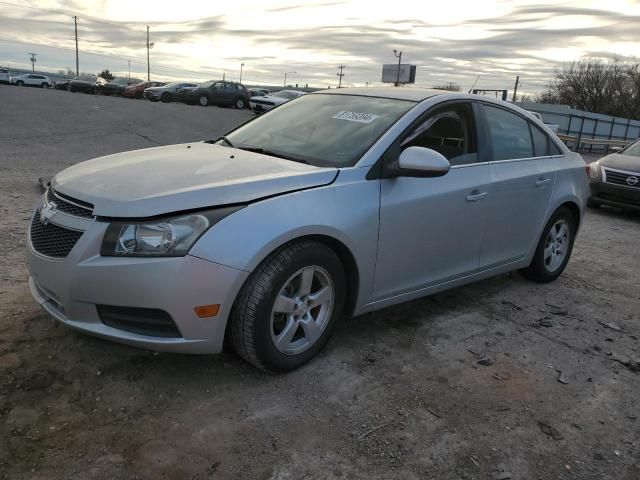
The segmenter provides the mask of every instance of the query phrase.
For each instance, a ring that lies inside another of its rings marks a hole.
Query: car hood
[[[274,157],[207,143],[194,143],[151,148],[106,156],[87,161],[68,168],[57,174],[51,181],[53,188],[58,192],[94,205],[94,214],[98,216],[141,218],[185,210],[247,202],[279,194],[330,184],[337,176],[338,170],[334,168],[321,168]]]
[[[286,98],[269,95],[264,95],[266,96],[255,97],[251,97],[260,100],[264,100],[272,102],[277,105],[279,105],[283,103],[285,103],[291,100]]]
[[[599,160],[599,163],[603,166],[615,169],[626,170],[636,172],[640,172],[640,157],[630,155],[620,154],[611,154]]]

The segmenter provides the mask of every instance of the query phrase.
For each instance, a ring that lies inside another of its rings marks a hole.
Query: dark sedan
[[[598,207],[603,204],[619,207],[640,210],[640,138],[620,151],[604,157],[597,161],[590,164],[591,196],[589,200],[589,206]]]
[[[125,77],[116,77],[104,84],[99,90],[102,93],[107,96],[112,94],[121,95],[123,94],[125,89],[130,85],[141,83],[142,81],[141,79]]]
[[[188,92],[187,103],[197,103],[202,106],[214,105],[234,107],[242,110],[248,106],[250,95],[249,91],[244,85],[234,82],[210,80],[201,84],[198,88],[189,93]]]
[[[68,90],[71,92],[81,92],[85,93],[96,94],[101,87],[106,83],[105,79],[101,77],[96,77],[87,75],[73,78],[69,84]]]

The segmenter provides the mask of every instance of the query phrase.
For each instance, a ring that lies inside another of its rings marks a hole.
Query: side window
[[[452,166],[468,164],[477,162],[477,147],[472,110],[470,104],[460,104],[447,107],[436,111],[431,114],[408,134],[401,144],[401,150],[414,146],[429,148],[440,153],[448,159]]]
[[[214,89],[224,89],[225,87],[225,85],[221,82],[216,82],[213,86]]]
[[[533,124],[530,124],[530,127],[533,140],[534,151],[534,155],[538,157],[549,156],[549,147],[548,149],[549,140],[546,134]]]
[[[483,105],[483,109],[485,113],[490,134],[493,150],[493,160],[504,160],[534,157],[533,146],[531,135],[529,128],[529,122],[523,118],[502,108]]]
[[[557,145],[553,141],[549,141],[550,150],[549,154],[552,155],[563,155],[563,153]]]

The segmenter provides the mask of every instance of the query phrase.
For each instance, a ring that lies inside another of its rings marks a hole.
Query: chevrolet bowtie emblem
[[[50,219],[53,217],[54,213],[52,206],[47,204],[40,210],[40,220],[42,224],[47,225]]]

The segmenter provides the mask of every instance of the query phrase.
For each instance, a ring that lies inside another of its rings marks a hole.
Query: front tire
[[[540,283],[548,283],[558,278],[565,268],[571,255],[577,228],[577,221],[571,211],[565,207],[560,207],[549,220],[543,231],[531,264],[520,272],[528,279]]]
[[[327,342],[344,307],[346,285],[343,267],[337,255],[328,247],[315,241],[303,240],[283,246],[274,252],[261,263],[251,275],[242,289],[232,309],[229,328],[230,340],[236,352],[249,363],[265,371],[288,371],[299,367],[317,355]]]
[[[16,84],[17,86],[22,87],[25,85],[23,81],[17,81]]]
[[[170,93],[166,92],[164,92],[161,96],[161,101],[164,103],[169,103],[172,101],[172,97]]]
[[[199,98],[199,104],[204,107],[206,107],[209,105],[209,101],[208,96],[204,95],[201,95]]]

